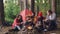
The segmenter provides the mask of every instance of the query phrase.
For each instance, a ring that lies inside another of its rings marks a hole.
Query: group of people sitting
[[[40,16],[37,16],[36,21],[34,16],[26,16],[26,21],[24,22],[21,15],[16,15],[18,16],[14,19],[14,23],[12,24],[12,28],[14,31],[18,31],[23,30],[23,31],[27,29],[33,29],[34,28],[38,31],[48,31],[53,30],[57,28],[56,19],[56,15],[54,11],[53,13],[51,10],[47,11],[47,16],[45,18],[42,14],[42,11]],[[34,22],[34,20],[35,20],[35,21]]]

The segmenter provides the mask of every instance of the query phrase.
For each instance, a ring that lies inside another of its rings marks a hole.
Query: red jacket
[[[16,26],[20,25],[19,22],[20,21],[16,18],[15,17],[13,24],[12,23],[12,28],[14,28]]]

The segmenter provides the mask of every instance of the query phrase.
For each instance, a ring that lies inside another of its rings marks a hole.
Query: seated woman
[[[23,30],[30,28],[29,27],[30,25],[31,28],[31,30],[34,25],[33,20],[31,16],[27,16],[26,18],[25,27]]]
[[[42,31],[43,29],[43,22],[44,16],[43,18],[42,12],[39,12],[37,19],[36,28],[38,31]]]
[[[22,21],[23,23],[22,17],[23,16],[19,15],[14,19],[14,24],[13,22],[12,27],[14,30],[18,30],[22,29],[23,26]]]
[[[48,25],[48,27],[47,25],[48,30],[53,30],[57,28],[56,19],[56,15],[54,11],[53,13],[50,9],[48,12],[47,10],[47,16],[45,20],[45,24]]]

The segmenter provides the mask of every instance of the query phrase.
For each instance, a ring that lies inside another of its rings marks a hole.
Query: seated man
[[[45,20],[45,24],[48,25],[47,28],[48,26],[48,30],[53,30],[57,28],[56,19],[56,15],[54,11],[53,13],[50,9],[48,12],[47,10],[47,16]]]

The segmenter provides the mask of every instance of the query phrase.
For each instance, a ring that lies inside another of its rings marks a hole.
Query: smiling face
[[[21,16],[19,16],[18,19],[21,19]]]
[[[21,18],[22,20],[22,16],[20,15],[19,14],[16,18],[20,20]]]
[[[52,13],[52,11],[47,11],[47,15],[51,15]]]

